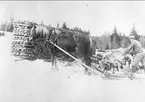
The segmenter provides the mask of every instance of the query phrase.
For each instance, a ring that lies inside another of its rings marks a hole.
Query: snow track
[[[43,62],[42,60],[30,61],[19,61],[15,62],[13,57],[10,54],[10,46],[12,38],[12,34],[7,32],[5,37],[0,37],[0,102],[144,102],[145,100],[144,94],[145,92],[145,75],[143,74],[137,75],[135,79],[134,80],[130,80],[127,78],[122,78],[110,80],[105,80],[98,76],[94,75],[88,76],[84,74],[81,67],[78,67],[75,62],[70,66],[65,67],[66,62],[60,62],[56,63],[58,64],[59,71],[50,71],[51,64],[47,62]]]

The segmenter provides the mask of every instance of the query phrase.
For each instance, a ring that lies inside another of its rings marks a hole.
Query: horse
[[[30,40],[34,40],[39,38],[40,37],[44,38],[46,42],[46,43],[48,46],[51,58],[51,61],[52,65],[51,69],[56,69],[58,70],[56,63],[56,56],[58,52],[60,52],[61,51],[57,48],[51,43],[48,41],[51,41],[66,51],[70,53],[78,52],[81,57],[82,57],[85,64],[89,66],[91,66],[91,61],[92,51],[90,51],[90,40],[89,36],[81,33],[77,33],[73,32],[65,31],[61,29],[57,29],[44,26],[36,25],[35,25],[31,28],[30,35]],[[85,69],[85,73],[89,75],[90,75],[90,73],[86,67]]]

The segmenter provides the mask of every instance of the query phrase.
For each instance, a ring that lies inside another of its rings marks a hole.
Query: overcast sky
[[[115,25],[117,29],[120,32],[124,33],[129,34],[133,26],[133,22],[135,25],[136,29],[139,34],[144,34],[145,36],[145,2],[143,1],[34,1],[25,1],[21,2],[15,1],[9,2],[11,1],[3,2],[1,0],[0,5],[0,21],[5,21],[3,20],[9,19],[10,16],[15,16],[13,17],[17,20],[31,20],[35,21],[39,23],[43,20],[44,24],[51,25],[56,27],[56,26],[59,21],[60,25],[64,22],[70,27],[74,27],[77,26],[85,30],[90,30],[92,36],[93,35],[97,35],[101,34],[105,32],[112,32],[112,31]]]

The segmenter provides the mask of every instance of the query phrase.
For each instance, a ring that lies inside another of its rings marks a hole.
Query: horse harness
[[[63,36],[61,35],[65,33],[63,32],[62,32],[59,34],[58,35],[55,31],[55,28],[51,28],[48,35],[46,37],[46,41],[49,42],[50,42],[50,41],[56,44],[57,39],[61,36]],[[53,40],[55,41],[52,41],[53,33],[53,32],[57,35],[55,39]]]

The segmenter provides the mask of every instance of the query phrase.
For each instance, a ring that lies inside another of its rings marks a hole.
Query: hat
[[[130,38],[128,39],[134,39],[136,38],[132,35],[128,37]]]

